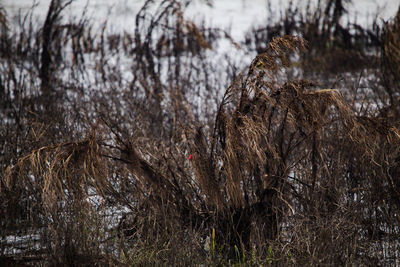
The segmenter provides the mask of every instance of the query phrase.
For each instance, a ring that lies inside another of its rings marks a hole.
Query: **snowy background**
[[[230,29],[231,34],[236,41],[242,41],[244,37],[244,33],[252,26],[261,24],[267,21],[269,15],[268,6],[270,6],[275,18],[279,18],[281,14],[289,4],[291,0],[216,0],[210,1],[213,7],[208,6],[205,0],[194,0],[189,6],[186,12],[186,17],[198,22],[204,20],[208,26],[219,27],[226,29]],[[76,0],[67,8],[66,17],[75,17],[79,18],[86,5],[88,8],[88,16],[95,25],[102,25],[107,20],[108,30],[116,32],[132,31],[134,26],[134,19],[136,14],[145,1],[143,0]],[[365,25],[372,22],[377,14],[379,21],[386,20],[395,15],[400,4],[400,0],[353,0],[352,3],[347,5],[350,16],[350,18],[355,20],[360,24]],[[5,8],[11,20],[16,17],[19,13],[24,14],[32,5],[36,5],[35,14],[39,20],[44,20],[50,1],[51,0],[1,0],[1,3]],[[305,6],[308,1],[300,0],[292,0],[295,5],[300,4]],[[317,4],[317,0],[311,0],[311,3]]]

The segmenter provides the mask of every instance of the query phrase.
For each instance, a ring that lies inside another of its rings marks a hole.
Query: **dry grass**
[[[398,18],[387,24],[382,39],[382,64],[375,67],[384,74],[369,84],[373,91],[367,98],[363,92],[334,89],[320,85],[328,83],[323,75],[313,82],[291,72],[306,67],[307,53],[314,53],[315,46],[300,37],[288,35],[271,39],[246,70],[231,77],[229,86],[220,77],[226,71],[206,59],[205,55],[225,32],[206,29],[185,19],[182,5],[177,1],[166,0],[156,4],[147,0],[136,18],[137,26],[135,34],[107,35],[105,29],[96,35],[84,19],[66,26],[61,18],[62,3],[51,7],[46,25],[49,38],[35,38],[45,34],[42,27],[28,32],[26,26],[19,37],[5,26],[2,38],[14,55],[2,53],[0,86],[3,90],[0,131],[2,149],[0,175],[0,263],[40,265],[197,265],[260,265],[394,265],[398,263],[399,243],[398,239],[400,132],[396,93],[398,88],[396,37],[399,31]],[[116,65],[109,63],[110,54],[118,52],[131,59],[132,81],[124,79],[119,56]],[[28,67],[25,76],[15,76],[24,55]],[[44,55],[43,46],[56,48],[57,53]],[[331,32],[339,24],[332,16],[329,23]],[[63,51],[69,47],[74,59],[69,61]],[[153,18],[143,15],[151,8],[155,10]],[[227,88],[221,99],[218,92],[222,85]],[[85,64],[87,59],[93,59],[95,69]],[[72,69],[66,81],[61,74]],[[359,75],[357,68],[351,75],[356,79]],[[0,12],[0,27],[5,16]],[[195,104],[193,99],[200,99],[201,105]],[[85,83],[90,78],[94,85]],[[207,89],[200,93],[198,87]]]

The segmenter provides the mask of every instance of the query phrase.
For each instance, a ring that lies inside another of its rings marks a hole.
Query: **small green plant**
[[[240,266],[240,253],[237,246],[235,245],[234,247],[237,260],[237,261],[239,264]]]
[[[273,253],[272,246],[271,244],[268,248],[267,253],[267,260],[268,264],[272,264],[273,262]]]
[[[212,231],[212,240],[211,238],[212,242],[212,256],[215,257],[215,228],[213,228]]]
[[[251,261],[252,265],[255,265],[257,260],[256,257],[256,249],[254,245],[253,244],[252,251],[252,256]]]

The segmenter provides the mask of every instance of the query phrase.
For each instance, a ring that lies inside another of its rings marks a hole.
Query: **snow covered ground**
[[[231,33],[235,40],[239,41],[243,40],[245,32],[253,25],[259,24],[267,20],[269,15],[268,8],[269,5],[276,18],[288,5],[291,0],[209,0],[213,5],[212,7],[208,6],[206,0],[194,0],[189,6],[186,13],[187,18],[197,21],[204,20],[207,25],[231,29]],[[80,17],[85,6],[88,6],[88,16],[93,20],[94,24],[101,25],[107,20],[108,30],[117,32],[132,31],[134,27],[134,21],[135,15],[145,1],[143,0],[74,0],[71,6],[67,8],[66,17]],[[364,25],[372,22],[373,18],[377,15],[379,19],[386,20],[395,15],[400,4],[400,0],[353,0],[348,7],[350,18],[357,18],[357,22]],[[35,12],[40,20],[44,20],[50,0],[2,0],[0,5],[4,6],[10,18],[15,17],[20,11],[23,15],[33,4],[38,5]],[[302,0],[292,0],[295,5],[298,3],[305,6],[308,1]],[[316,4],[318,0],[311,0],[311,3]]]
[[[225,29],[238,44],[244,41],[246,32],[255,26],[265,24],[272,19],[274,21],[279,19],[291,1],[296,6],[306,6],[309,0],[192,0],[185,12],[186,19],[198,22],[205,22],[205,26]],[[135,16],[146,0],[73,0],[72,4],[68,6],[63,14],[66,19],[80,19],[87,6],[86,16],[94,26],[94,30],[100,31],[105,22],[108,33],[133,33],[135,25]],[[400,0],[353,0],[351,4],[346,5],[350,15],[347,19],[365,26],[373,22],[374,18],[378,15],[378,21],[387,20],[395,15],[400,4]],[[51,0],[0,0],[0,4],[5,8],[10,24],[17,22],[18,13],[24,15],[34,5],[36,6],[33,13],[35,19],[43,23]],[[240,66],[247,66],[256,54],[234,47],[231,42],[225,39],[220,39],[217,44],[216,50],[212,51],[210,57],[217,62],[224,62],[223,58],[228,54],[231,61]],[[310,0],[311,6],[317,4],[318,0]],[[156,0],[155,3],[161,3],[161,0]],[[213,5],[207,5],[209,1]]]

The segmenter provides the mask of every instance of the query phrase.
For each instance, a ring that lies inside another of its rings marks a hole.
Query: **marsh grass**
[[[336,89],[326,76],[337,75],[342,69],[309,61],[307,54],[352,53],[342,41],[331,41],[329,48],[316,46],[317,42],[305,29],[318,29],[314,38],[340,37],[340,31],[351,34],[338,23],[339,10],[331,5],[314,21],[304,20],[303,26],[295,29],[305,37],[281,34],[268,40],[248,67],[238,73],[238,66],[217,64],[206,57],[220,38],[228,38],[223,30],[209,29],[185,19],[184,8],[179,1],[164,0],[157,3],[147,0],[136,17],[135,33],[108,34],[105,28],[96,34],[87,20],[64,22],[61,11],[71,2],[52,1],[44,25],[36,25],[30,20],[21,21],[18,35],[9,27],[5,10],[0,8],[1,41],[0,46],[1,139],[0,174],[0,264],[125,266],[134,265],[227,265],[238,266],[281,265],[394,265],[398,263],[400,189],[399,184],[400,134],[398,110],[398,54],[399,15],[376,34],[377,43],[364,40],[356,46],[364,63],[370,58],[361,53],[371,45],[379,52],[374,68],[361,62],[355,69],[346,67],[354,87]],[[376,76],[363,85],[371,88],[368,94],[361,89],[360,67]],[[303,78],[314,63],[313,80]],[[126,78],[123,65],[128,61],[131,79]],[[220,88],[226,88],[221,98]],[[364,34],[370,29],[359,29]]]

